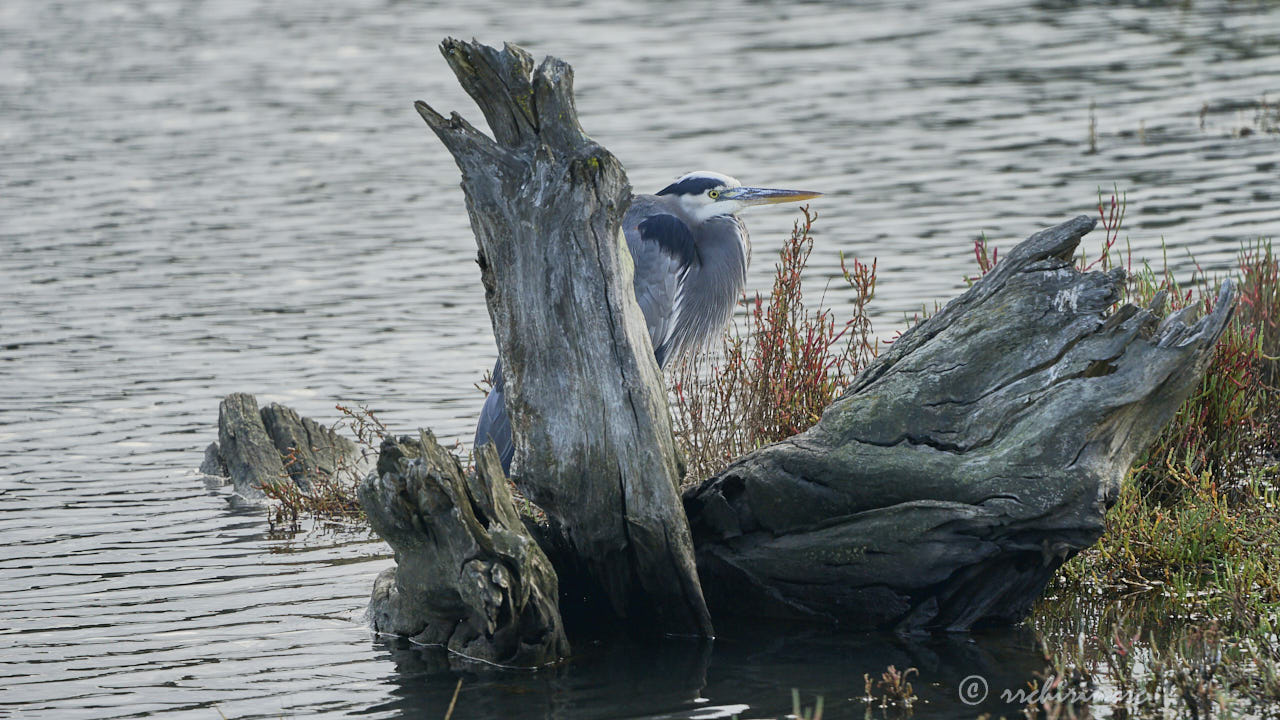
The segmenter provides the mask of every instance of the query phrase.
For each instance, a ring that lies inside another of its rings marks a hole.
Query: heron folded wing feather
[[[699,262],[697,246],[693,235],[685,221],[673,215],[664,213],[651,215],[637,224],[642,239],[648,242],[656,243],[663,252],[678,263],[682,270],[695,263]]]
[[[474,439],[474,447],[478,449],[488,442],[494,443],[504,471],[509,472],[513,457],[514,449],[510,420],[506,413],[504,402],[505,386],[500,358],[495,364],[491,377],[492,387],[483,404]]]
[[[635,226],[635,234],[627,233],[635,268],[634,284],[637,300],[644,315],[658,362],[661,367],[670,355],[672,336],[680,310],[684,281],[689,271],[701,263],[694,237],[684,220],[671,214],[657,213],[648,215],[637,223],[623,223],[628,229]]]
[[[686,266],[680,276],[669,329],[659,353],[666,361],[698,352],[722,332],[731,319],[745,282],[745,271],[749,242],[744,228],[735,216],[709,218],[697,227],[697,262]]]

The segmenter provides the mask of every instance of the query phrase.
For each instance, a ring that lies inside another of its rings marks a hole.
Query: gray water
[[[452,6],[386,0],[267,2],[5,0],[0,9],[0,715],[35,718],[180,717],[442,716],[458,677],[464,680],[455,717],[773,717],[790,709],[790,687],[827,697],[829,715],[862,714],[863,673],[919,666],[917,717],[975,717],[980,710],[957,703],[956,684],[975,669],[1016,684],[1038,667],[1023,630],[910,645],[887,638],[763,632],[696,646],[674,642],[646,648],[586,645],[569,666],[534,674],[491,673],[428,650],[375,640],[359,618],[373,577],[390,563],[386,546],[359,533],[320,528],[274,537],[262,512],[231,509],[226,490],[192,471],[214,434],[218,399],[245,390],[330,421],[337,402],[369,404],[393,429],[432,428],[444,438],[466,438],[481,398],[472,387],[495,354],[455,166],[410,107],[415,98],[479,119],[434,49],[444,35],[514,42],[575,64],[582,125],[626,164],[635,188],[651,192],[686,170],[713,167],[753,184],[824,190],[811,272],[816,284],[837,273],[839,252],[879,259],[878,331],[890,335],[905,315],[961,290],[979,232],[1005,247],[1043,226],[1092,210],[1098,187],[1128,190],[1127,232],[1136,258],[1159,259],[1162,238],[1177,272],[1229,270],[1239,244],[1280,228],[1280,135],[1243,135],[1264,93],[1280,101],[1280,8],[1251,2],[1121,3],[910,2],[845,4],[817,2],[473,2]],[[796,216],[777,207],[748,216],[756,244],[750,287],[767,289],[772,251]],[[1096,104],[1097,154],[1087,154],[1091,101]]]

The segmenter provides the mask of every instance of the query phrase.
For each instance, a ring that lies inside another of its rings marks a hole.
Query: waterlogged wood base
[[[1112,307],[1118,300],[1123,271],[1081,273],[1073,265],[1074,250],[1096,221],[1081,217],[1036,234],[1012,250],[989,274],[940,312],[904,334],[854,382],[809,431],[751,453],[686,495],[685,503],[695,539],[700,574],[715,612],[813,620],[867,628],[967,630],[977,624],[1018,622],[1063,562],[1101,537],[1105,510],[1115,502],[1124,474],[1196,385],[1235,305],[1234,287],[1225,283],[1212,313],[1195,323],[1193,307],[1160,319],[1160,308]]]
[[[358,489],[358,498],[373,529],[394,548],[397,564],[376,578],[367,615],[374,631],[408,637],[417,643],[443,646],[463,657],[514,667],[537,667],[567,657],[570,648],[559,612],[558,575],[516,510],[506,477],[492,447],[482,448],[472,472],[464,473],[457,458],[440,446],[430,432],[383,441],[375,469],[367,474]],[[305,493],[315,480],[358,468],[359,451],[353,442],[275,402],[261,409],[254,395],[236,392],[221,401],[219,416],[219,441],[210,445],[200,471],[232,479],[237,496],[259,502],[265,501],[261,486],[266,483],[294,482]]]

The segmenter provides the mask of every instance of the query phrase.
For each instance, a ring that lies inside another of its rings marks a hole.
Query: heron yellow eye
[[[713,200],[717,199],[720,194],[718,190],[713,189],[708,192],[708,197]]]

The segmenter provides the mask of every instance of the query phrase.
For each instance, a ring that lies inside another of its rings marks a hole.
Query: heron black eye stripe
[[[722,186],[724,179],[702,176],[684,177],[675,183],[671,184],[659,191],[656,195],[700,195],[707,191]]]

